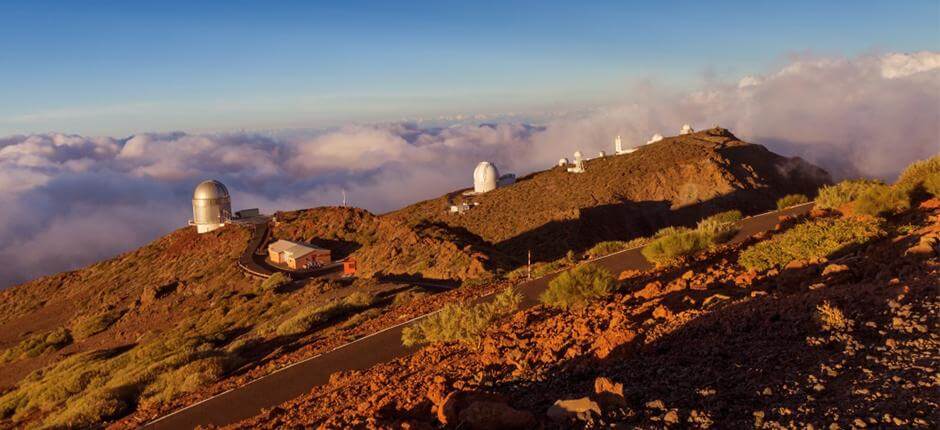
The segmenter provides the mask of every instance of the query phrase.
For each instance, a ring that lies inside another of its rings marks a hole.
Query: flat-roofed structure
[[[327,249],[318,247],[314,245],[295,242],[284,240],[278,240],[268,245],[268,252],[270,261],[277,264],[283,264],[292,269],[303,269],[327,264],[331,262],[331,251]]]

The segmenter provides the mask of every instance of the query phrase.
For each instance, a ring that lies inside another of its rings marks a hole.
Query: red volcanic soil
[[[478,349],[461,344],[432,344],[413,355],[360,372],[336,373],[329,384],[230,428],[541,428],[770,427],[936,427],[940,402],[938,316],[940,309],[940,201],[934,200],[889,221],[888,236],[865,243],[832,259],[793,262],[783,269],[749,273],[736,264],[740,250],[771,235],[764,234],[737,245],[720,248],[675,268],[623,274],[618,293],[581,309],[565,311],[540,306],[519,312],[492,329]],[[794,222],[779,226],[784,231]]]

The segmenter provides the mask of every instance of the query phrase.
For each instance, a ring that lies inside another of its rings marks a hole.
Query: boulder
[[[522,430],[534,428],[537,423],[535,417],[529,412],[515,409],[503,402],[484,400],[479,400],[471,403],[458,413],[458,427],[462,428],[483,430],[490,429],[518,429]]]
[[[624,407],[627,403],[623,393],[623,384],[614,382],[605,377],[599,377],[595,379],[595,393],[599,403],[606,409],[609,408]]]
[[[474,403],[479,402],[506,403],[505,398],[496,394],[475,391],[463,390],[457,390],[451,392],[444,397],[437,409],[437,417],[439,422],[445,426],[458,423],[462,411]]]
[[[663,305],[658,305],[653,311],[652,316],[657,319],[667,319],[672,316],[672,312],[667,308]]]
[[[601,415],[601,410],[599,404],[588,397],[581,397],[583,398],[564,400],[557,400],[548,410],[546,414],[552,420],[560,423],[575,419],[585,421],[591,418],[592,414]]]

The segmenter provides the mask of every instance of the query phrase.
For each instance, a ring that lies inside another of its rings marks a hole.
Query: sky
[[[58,132],[102,136],[129,136],[136,133],[180,130],[194,132],[321,127],[370,122],[447,119],[462,115],[532,114],[577,110],[614,102],[635,80],[647,79],[686,89],[715,78],[735,78],[776,68],[790,56],[800,54],[853,56],[869,52],[912,52],[937,49],[940,44],[940,1],[777,2],[747,1],[578,2],[542,1],[526,2],[246,1],[0,1],[0,135]]]
[[[923,2],[555,2],[268,2],[0,1],[0,262],[0,289],[45,275],[78,268],[132,250],[188,224],[193,188],[204,179],[220,179],[232,193],[233,210],[257,207],[266,213],[339,204],[345,194],[351,204],[379,214],[471,185],[474,165],[487,159],[503,172],[523,175],[551,167],[561,158],[613,150],[613,136],[621,135],[626,146],[642,145],[654,134],[675,135],[686,122],[699,129],[720,125],[783,156],[799,156],[828,170],[836,180],[861,176],[892,180],[910,162],[940,154],[940,1]]]

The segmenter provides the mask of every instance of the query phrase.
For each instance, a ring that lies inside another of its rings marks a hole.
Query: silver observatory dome
[[[223,226],[225,222],[231,219],[232,212],[230,195],[225,185],[218,181],[214,180],[208,180],[199,184],[195,189],[193,195],[193,222],[196,226],[199,233],[204,233],[214,230]]]

